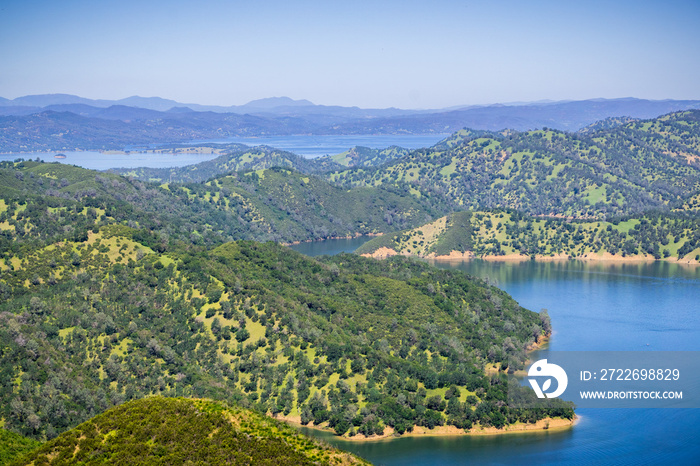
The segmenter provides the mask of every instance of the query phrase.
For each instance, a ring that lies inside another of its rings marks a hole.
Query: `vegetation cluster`
[[[153,397],[147,397],[112,408],[46,443],[34,451],[10,464],[20,465],[133,464],[165,465],[184,464],[206,464],[307,465],[319,464],[338,465],[369,464],[364,460],[304,436],[285,424],[253,412],[211,400]]]

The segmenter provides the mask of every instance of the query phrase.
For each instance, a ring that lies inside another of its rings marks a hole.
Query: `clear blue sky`
[[[459,105],[522,101],[629,97],[657,99],[700,99],[700,1],[569,1],[565,0],[403,1],[296,1],[62,0],[0,0],[0,96],[10,98],[31,94],[68,93],[91,98],[119,99],[133,95],[165,97],[187,103],[238,105],[259,98],[283,95],[320,104],[366,107],[437,108]]]

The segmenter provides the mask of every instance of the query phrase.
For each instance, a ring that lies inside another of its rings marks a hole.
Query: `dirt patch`
[[[378,259],[386,258],[391,256],[398,255],[396,251],[390,248],[386,247],[381,247],[372,253],[366,254],[362,254],[363,257],[370,257]]]

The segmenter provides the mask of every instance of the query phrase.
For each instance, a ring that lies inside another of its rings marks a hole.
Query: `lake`
[[[38,158],[45,162],[56,162],[79,166],[83,168],[95,170],[106,170],[112,168],[134,168],[138,167],[165,168],[178,167],[200,163],[217,157],[217,155],[205,154],[159,154],[132,152],[128,154],[108,154],[95,151],[62,151],[58,152],[27,153],[19,154],[0,154],[0,161],[12,161],[19,158],[27,160],[34,160]],[[66,155],[66,159],[57,159],[53,157],[58,153]]]
[[[700,351],[700,268],[660,262],[637,264],[586,263],[578,261],[509,263],[474,260],[465,262],[430,262],[438,267],[461,270],[485,279],[510,293],[523,307],[533,310],[548,309],[554,330],[548,349],[540,351],[534,358],[546,357],[547,351],[634,351],[639,350]],[[577,409],[580,420],[574,428],[563,431],[472,437],[401,438],[388,441],[355,443],[339,440],[328,434],[308,429],[303,430],[381,465],[518,464],[700,464],[700,412],[695,409]],[[292,247],[306,254],[349,252],[359,245],[359,240],[330,240],[314,244],[306,243]]]
[[[308,158],[313,158],[325,155],[332,155],[343,152],[355,146],[364,146],[376,149],[381,149],[396,145],[409,149],[413,149],[431,146],[445,138],[448,134],[432,134],[430,135],[368,135],[346,136],[331,135],[323,136],[285,136],[261,138],[232,138],[216,140],[198,141],[192,143],[203,143],[207,142],[226,143],[236,142],[251,146],[266,145],[301,155]],[[95,151],[56,151],[54,152],[44,152],[17,154],[0,153],[0,161],[12,161],[18,158],[35,160],[37,157],[46,162],[59,162],[96,170],[106,170],[112,168],[134,168],[138,167],[161,168],[179,167],[198,163],[213,159],[218,155],[204,154],[160,154],[133,152],[126,154],[108,154]],[[66,159],[53,158],[58,153],[66,154]]]

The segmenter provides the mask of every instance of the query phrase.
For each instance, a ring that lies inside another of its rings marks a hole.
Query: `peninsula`
[[[443,260],[464,260],[476,258],[497,261],[539,260],[543,261],[576,259],[590,261],[647,261],[662,260],[686,264],[698,264],[700,257],[700,223],[696,217],[679,213],[653,213],[609,221],[573,220],[553,217],[549,218],[535,217],[508,210],[456,212],[419,227],[374,238],[360,247],[355,253],[377,258],[401,255]]]

